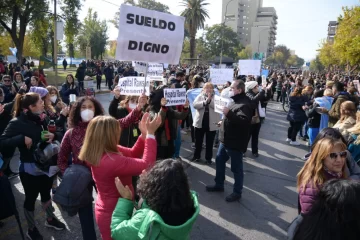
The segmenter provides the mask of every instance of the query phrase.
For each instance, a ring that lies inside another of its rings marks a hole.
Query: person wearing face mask
[[[253,110],[251,100],[245,95],[245,83],[240,80],[236,80],[231,84],[230,89],[229,96],[233,99],[234,103],[230,106],[223,108],[224,119],[218,123],[220,126],[219,137],[220,143],[216,158],[216,170],[215,185],[206,185],[206,191],[211,192],[224,192],[224,187],[226,163],[231,157],[231,171],[233,172],[235,181],[232,194],[226,197],[226,202],[232,202],[237,201],[241,198],[243,186],[243,180],[244,176],[243,167],[243,154],[247,149],[249,132],[250,134],[251,121],[253,114]]]
[[[218,128],[216,124],[220,121],[220,114],[215,112],[214,107],[214,86],[210,83],[206,83],[203,88],[202,92],[194,99],[193,105],[196,110],[193,126],[195,127],[195,150],[194,155],[192,161],[196,161],[200,160],[203,141],[205,134],[206,136],[206,150],[205,159],[207,164],[212,164],[212,160],[213,146],[215,135]]]
[[[70,94],[75,94],[73,95],[79,96],[79,87],[75,84],[74,77],[72,74],[68,74],[66,78],[66,82],[62,85],[60,92],[61,97],[64,103],[68,104],[69,106],[70,102],[69,98]]]
[[[53,181],[53,177],[50,177],[36,167],[34,154],[38,144],[43,141],[51,142],[58,139],[57,133],[47,133],[42,136],[42,132],[47,129],[49,120],[44,113],[44,104],[39,94],[35,93],[29,93],[25,94],[17,94],[14,105],[14,119],[10,121],[4,132],[0,138],[0,150],[17,147],[20,153],[20,165],[19,169],[21,182],[23,186],[25,194],[24,213],[28,226],[27,237],[30,239],[43,239],[36,226],[34,213],[35,205],[37,198],[40,192],[43,208],[46,213],[46,217],[45,226],[53,228],[57,230],[64,230],[66,226],[55,217],[50,194]]]
[[[72,164],[80,164],[89,167],[86,163],[78,159],[79,153],[84,141],[86,130],[89,123],[93,118],[100,115],[104,115],[104,111],[102,106],[95,98],[89,97],[84,97],[76,99],[77,100],[71,109],[68,120],[69,130],[65,133],[58,156],[58,166],[62,175],[68,167],[68,159],[71,153],[72,159]],[[94,225],[92,204],[79,209],[78,212],[84,240],[93,240],[97,239]],[[141,110],[147,101],[142,97],[134,110],[126,117],[119,120],[118,121],[122,130],[123,129],[129,127],[130,125],[138,120],[141,114]],[[92,192],[92,186],[90,188]]]
[[[261,125],[259,108],[261,108],[262,103],[266,101],[270,100],[271,96],[272,83],[270,84],[264,89],[259,90],[258,82],[256,81],[251,81],[245,83],[246,96],[250,99],[252,104],[253,114],[251,122],[251,126],[250,133],[248,141],[249,142],[251,137],[251,143],[252,153],[254,157],[258,157],[259,156],[258,151],[258,142]]]
[[[53,86],[49,86],[45,88],[48,90],[50,97],[51,104],[55,109],[57,113],[60,113],[62,109],[66,107],[67,106],[62,100],[60,96],[60,94],[57,88]]]

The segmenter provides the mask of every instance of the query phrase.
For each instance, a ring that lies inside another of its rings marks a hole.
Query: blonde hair
[[[209,87],[213,89],[214,91],[214,85],[212,83],[208,82],[206,82],[203,86],[202,90],[204,91],[207,87]]]
[[[356,108],[355,104],[351,101],[346,101],[342,103],[340,109],[340,122],[342,122],[348,118],[348,117],[352,117],[355,118],[356,116]]]
[[[326,180],[323,171],[325,158],[331,153],[332,149],[336,146],[340,146],[343,151],[347,149],[345,144],[340,140],[336,140],[329,138],[323,138],[316,142],[316,144],[314,147],[309,159],[305,163],[303,167],[300,171],[297,176],[297,186],[298,192],[302,187],[305,192],[305,187],[308,183],[312,184],[312,187],[317,187],[323,185]],[[346,178],[345,167],[345,163],[342,170],[343,177]]]
[[[354,140],[354,144],[359,145],[360,143],[360,112],[357,112],[356,115],[356,123],[353,127],[348,130],[349,133],[351,134],[358,135],[355,141]]]
[[[120,138],[121,131],[120,126],[117,120],[112,117],[108,116],[98,116],[91,120],[87,128],[84,140],[84,142],[79,155],[79,159],[87,162],[94,166],[98,166],[102,157],[105,153],[119,153],[117,146],[118,142]]]
[[[332,97],[333,95],[333,93],[331,89],[325,89],[324,94],[324,96],[328,96]]]

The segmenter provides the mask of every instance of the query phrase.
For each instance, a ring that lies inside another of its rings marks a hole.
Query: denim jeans
[[[83,239],[86,240],[95,240],[97,239],[95,229],[94,221],[93,208],[92,203],[91,203],[85,207],[79,208],[78,213],[80,221],[82,231]]]
[[[241,195],[242,194],[244,174],[243,169],[243,153],[239,151],[232,149],[226,148],[223,143],[220,143],[217,154],[216,159],[216,170],[215,185],[219,187],[224,187],[225,175],[226,162],[231,158],[231,171],[233,172],[234,176],[234,182],[233,192]]]
[[[178,158],[180,153],[181,143],[181,128],[179,124],[178,126],[177,133],[177,137],[174,142],[175,151],[173,157],[174,158]]]
[[[315,139],[319,132],[319,128],[308,128],[309,143],[311,147],[312,145],[313,144]]]

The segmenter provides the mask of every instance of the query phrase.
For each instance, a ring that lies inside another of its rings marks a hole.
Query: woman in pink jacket
[[[98,190],[98,195],[95,208],[95,217],[103,240],[111,240],[111,232],[110,230],[111,218],[119,197],[122,197],[117,190],[114,180],[117,176],[125,186],[127,185],[133,193],[132,176],[140,175],[142,171],[153,165],[156,159],[157,145],[154,134],[161,123],[161,117],[156,115],[151,123],[147,112],[139,124],[141,135],[138,139],[133,148],[128,148],[117,145],[120,138],[121,130],[117,120],[108,116],[98,116],[91,121],[87,129],[83,146],[80,152],[79,159],[84,160],[91,165],[93,178]]]

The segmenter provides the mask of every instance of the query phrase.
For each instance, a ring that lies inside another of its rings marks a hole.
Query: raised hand
[[[137,109],[140,110],[146,105],[147,101],[147,96],[144,94],[142,94],[139,98],[138,100]]]
[[[164,106],[162,107],[166,106],[167,102],[166,98],[162,98],[161,101],[161,106]]]
[[[122,183],[121,181],[117,176],[115,179],[115,184],[118,191],[121,196],[126,199],[131,200],[132,200],[132,193],[130,189],[127,185],[125,187]]]
[[[155,114],[155,115],[152,121],[150,121],[150,118],[147,119],[146,124],[147,130],[147,134],[155,135],[154,134],[155,132],[161,124],[162,122],[161,116],[159,114]]]
[[[143,137],[146,137],[147,132],[147,128],[146,124],[148,120],[149,116],[149,113],[145,113],[142,118],[138,125],[139,128],[141,132]]]

